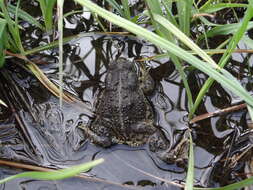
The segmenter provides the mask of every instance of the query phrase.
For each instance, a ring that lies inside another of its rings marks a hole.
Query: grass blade
[[[131,16],[130,11],[128,0],[121,0],[123,6],[124,18],[129,19],[127,20],[131,20]]]
[[[190,26],[191,12],[192,8],[193,0],[180,0],[182,1],[177,1],[177,6],[179,21],[180,30],[186,35],[189,36],[190,34]]]
[[[155,15],[157,15],[162,18],[163,12],[161,6],[161,4],[157,1],[150,0],[146,0],[149,10],[149,14],[151,18],[151,20],[153,24],[156,28],[157,33],[161,36],[176,44],[177,42],[171,32],[166,29],[166,26],[164,26],[158,22],[157,21],[155,18]],[[184,86],[186,90],[188,101],[188,105],[190,109],[193,107],[193,101],[192,96],[188,82],[186,78],[182,64],[179,58],[172,54],[168,52],[167,54],[168,54],[174,64],[175,64],[176,68],[178,71],[183,82]]]
[[[250,5],[249,5],[242,22],[240,27],[231,40],[228,46],[228,48],[226,52],[223,55],[219,62],[219,66],[223,68],[225,66],[236,46],[239,42],[240,40],[243,36],[248,27],[249,22],[253,16],[253,5],[252,1]],[[192,110],[190,110],[189,118],[191,119],[196,110],[198,106],[202,100],[204,96],[211,86],[213,84],[214,80],[211,78],[209,78],[202,87],[197,97]],[[240,83],[239,85],[239,86],[241,87]],[[237,94],[237,95],[241,96],[238,94]]]
[[[56,2],[56,0],[36,0],[39,1],[40,5],[40,6],[44,20],[45,25],[46,29],[47,32],[50,33],[52,32],[53,26],[53,9]]]
[[[136,35],[146,39],[161,48],[166,50],[179,57],[208,75],[218,81],[222,85],[232,91],[244,100],[244,101],[253,106],[253,99],[246,90],[239,85],[239,86],[225,76],[217,71],[212,67],[186,51],[165,39],[133,23],[114,14],[102,8],[88,0],[74,0],[77,2],[86,7],[97,14],[109,21],[119,26],[128,30]]]
[[[246,187],[252,185],[253,185],[253,177],[251,177],[249,178],[236,183],[231,184],[226,186],[215,188],[198,188],[194,187],[194,190],[235,190],[240,189],[244,187]]]
[[[24,55],[28,55],[36,53],[42,51],[54,48],[58,46],[59,42],[59,40],[56,40],[48,44],[36,47],[32,49],[28,50],[26,50]],[[72,40],[77,39],[82,37],[91,35],[91,33],[83,33],[79,34],[63,38],[63,44],[67,43]]]
[[[59,91],[60,89],[60,94],[59,99],[60,107],[62,107],[63,91],[63,73],[64,75],[63,70],[63,8],[64,0],[57,0],[57,5],[58,17],[58,26],[59,44],[58,43],[59,51],[59,78],[60,86]]]
[[[209,56],[200,48],[190,39],[182,32],[167,20],[163,17],[159,15],[154,15],[154,18],[157,23],[159,23],[172,33],[186,45],[190,48],[198,55],[204,60],[215,68],[219,69],[218,68],[217,64],[213,61],[211,57]]]
[[[199,10],[199,12],[206,13],[211,13],[219,11],[226,8],[230,8],[245,7],[246,9],[247,5],[247,4],[231,3],[219,3],[217,4],[212,4],[208,6],[204,7],[201,7]]]
[[[102,159],[98,159],[98,160],[93,161],[83,164],[60,170],[51,172],[26,172],[11,176],[0,180],[0,184],[4,183],[11,180],[19,178],[29,178],[41,180],[59,180],[74,176],[80,173],[80,172],[84,172],[101,163],[105,160]]]
[[[0,18],[0,68],[3,67],[5,60],[5,46],[4,48],[6,36],[5,32],[6,24],[6,20]]]
[[[124,13],[121,8],[119,4],[114,0],[105,0],[116,10],[117,10],[118,13],[122,16],[124,16]]]
[[[0,7],[3,13],[4,19],[6,20],[8,28],[10,34],[8,38],[9,42],[12,46],[12,51],[15,52],[21,52],[22,55],[24,52],[24,51],[20,37],[19,32],[19,28],[16,22],[14,24],[11,18],[3,0],[0,0]],[[17,18],[17,15],[16,16]]]
[[[189,148],[190,146],[189,151],[189,155],[188,166],[187,175],[185,187],[186,190],[191,190],[193,189],[194,181],[194,159],[193,144],[192,137],[189,131],[189,139],[190,143]]]
[[[237,23],[233,24],[228,24],[215,27],[212,29],[206,32],[206,36],[209,37],[213,37],[219,35],[225,35],[234,34],[240,29],[241,25],[241,23]],[[253,21],[249,22],[246,29],[248,30],[253,28],[253,22],[251,22]],[[203,39],[204,36],[202,34],[199,38],[199,40]]]
[[[174,15],[173,16],[172,9],[172,1],[164,0],[162,0],[162,3],[166,12],[166,17],[171,23],[177,27],[179,27]]]
[[[41,30],[45,30],[45,29],[36,19],[26,12],[19,8],[18,9],[18,17],[25,21],[26,21],[31,24],[41,29]],[[16,10],[16,7],[10,4],[9,3],[7,7],[8,11],[9,11],[13,14],[15,14]]]

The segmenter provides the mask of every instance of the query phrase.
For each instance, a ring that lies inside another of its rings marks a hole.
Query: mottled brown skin
[[[92,142],[103,147],[108,147],[114,144],[126,144],[132,146],[138,146],[148,142],[151,151],[156,152],[159,158],[167,162],[171,160],[171,156],[169,153],[169,141],[164,136],[161,131],[154,126],[153,123],[154,118],[152,109],[144,94],[142,86],[139,81],[134,66],[134,64],[123,59],[119,59],[118,61],[110,64],[105,81],[105,88],[99,97],[96,109],[96,118],[86,130],[86,131]],[[147,84],[152,84],[152,82],[146,80]]]

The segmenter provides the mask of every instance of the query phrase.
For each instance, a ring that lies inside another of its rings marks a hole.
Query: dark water
[[[82,128],[88,125],[93,118],[87,114],[82,106],[64,103],[62,108],[59,107],[59,100],[54,96],[28,71],[19,65],[20,60],[9,59],[5,68],[1,70],[0,81],[0,98],[8,104],[9,108],[1,107],[0,148],[0,157],[5,159],[50,167],[65,167],[104,157],[105,162],[91,170],[88,175],[120,184],[128,184],[137,189],[177,189],[173,186],[169,186],[160,180],[142,173],[139,170],[170,181],[185,182],[186,169],[173,164],[165,164],[148,151],[146,146],[132,148],[126,145],[116,145],[110,148],[106,149],[93,145],[85,137]],[[225,185],[239,180],[245,177],[245,167],[248,155],[234,163],[226,160],[241,153],[252,144],[251,133],[248,126],[249,118],[246,110],[239,111],[218,117],[207,119],[190,126],[187,118],[188,110],[186,94],[178,73],[168,58],[141,62],[137,62],[137,67],[144,65],[149,71],[156,84],[155,91],[149,98],[156,114],[154,123],[159,126],[167,133],[167,137],[173,144],[177,143],[181,132],[190,127],[193,135],[195,156],[195,184],[203,187]],[[64,46],[64,89],[83,102],[93,110],[97,96],[104,86],[104,80],[109,63],[120,57],[135,60],[159,54],[159,50],[153,45],[129,35],[104,35],[95,33],[100,29],[98,25],[93,23],[92,17],[88,13],[84,15],[73,15],[65,20],[65,35],[73,35],[83,31],[88,33],[83,37],[72,41]],[[26,179],[15,180],[2,185],[0,189],[100,189],[124,189],[121,186],[104,182],[73,178],[60,181],[41,181]],[[215,82],[197,111],[197,115],[227,107],[241,100]],[[233,58],[227,68],[248,90],[252,89],[250,74],[252,66],[252,59],[250,55],[234,54]],[[39,66],[52,82],[58,84],[58,72],[57,49],[43,51],[30,58],[36,60],[48,62]],[[23,37],[24,45],[27,49],[48,43],[52,39],[30,26]],[[198,71],[186,67],[188,80],[194,98],[208,76]],[[12,175],[21,171],[4,167],[0,170],[2,178]],[[243,64],[246,59],[249,65]],[[218,60],[219,56],[213,57]]]

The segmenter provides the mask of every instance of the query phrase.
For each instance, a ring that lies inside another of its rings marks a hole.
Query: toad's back
[[[153,115],[151,107],[144,94],[143,93],[138,80],[138,77],[135,71],[134,64],[130,62],[124,60],[120,60],[111,64],[108,70],[105,82],[105,88],[98,100],[96,111],[97,116],[90,128],[96,134],[98,138],[105,136],[115,143],[124,143],[135,146],[146,142],[149,136],[155,132],[156,128],[152,126],[153,119]]]

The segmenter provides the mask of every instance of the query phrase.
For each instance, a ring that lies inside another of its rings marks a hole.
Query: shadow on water
[[[177,187],[167,186],[162,182],[133,168],[137,168],[158,177],[179,182],[185,182],[185,168],[172,164],[165,164],[149,151],[146,145],[139,147],[130,147],[126,145],[115,145],[106,149],[94,145],[85,137],[83,129],[94,119],[77,106],[64,103],[61,110],[58,104],[59,100],[45,89],[31,73],[18,64],[19,60],[9,59],[5,68],[1,70],[0,81],[0,99],[4,100],[10,107],[1,107],[0,143],[1,141],[0,154],[1,158],[56,168],[78,164],[98,158],[105,158],[105,162],[88,172],[89,175],[115,182],[150,189],[172,189]],[[245,161],[241,160],[231,161],[227,158],[235,157],[252,143],[251,133],[248,128],[249,119],[246,111],[241,111],[205,120],[189,126],[187,118],[188,111],[187,100],[182,82],[173,64],[166,58],[143,62],[137,62],[137,72],[142,65],[148,69],[151,76],[155,81],[155,92],[148,97],[153,107],[155,114],[154,124],[160,127],[165,133],[172,145],[178,144],[184,130],[191,127],[195,145],[195,180],[197,185],[204,186],[216,186],[228,184],[244,177],[236,174],[243,173]],[[122,57],[132,61],[145,57],[156,55],[160,52],[156,47],[132,36],[108,35],[101,35],[93,33],[64,45],[64,89],[72,94],[94,110],[97,98],[104,87],[105,76],[110,62]],[[68,179],[58,182],[39,182],[35,180],[20,179],[0,186],[0,189],[40,189],[44,186],[48,189],[69,189],[73,187],[87,189],[118,189],[119,187],[113,185],[76,179]],[[217,109],[227,107],[239,99],[218,84],[214,84],[198,109],[197,115],[213,111]],[[49,64],[39,66],[53,82],[58,85],[57,50],[47,50],[30,58],[44,61]],[[79,15],[73,15],[67,22],[66,34],[75,34],[76,30],[81,31],[95,31],[96,27],[90,25],[94,21]],[[250,81],[248,77],[249,67],[243,66],[242,62],[250,57],[239,59],[237,55],[231,60],[232,64],[227,66],[231,73],[240,74],[240,80],[247,89],[252,90]],[[208,76],[195,70],[187,70],[188,80],[194,99]],[[46,43],[47,37],[39,35],[40,39],[32,39],[26,40],[26,46]],[[12,175],[18,172],[7,168],[1,168],[1,177]],[[225,178],[222,169],[227,167]],[[27,30],[35,34],[29,36],[36,36],[34,31]],[[233,175],[229,175],[232,171]]]

